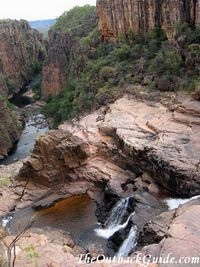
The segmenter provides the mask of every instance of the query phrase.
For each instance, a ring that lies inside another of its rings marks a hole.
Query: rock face
[[[31,29],[27,21],[22,20],[18,21],[6,20],[1,20],[0,23],[0,114],[1,118],[0,127],[0,159],[7,155],[13,145],[18,139],[20,135],[22,127],[18,117],[8,106],[5,99],[12,97],[14,93],[18,93],[25,83],[29,81],[34,73],[35,70],[44,59],[45,53],[45,49],[43,44],[42,35],[38,31]]]
[[[19,119],[19,115],[11,110],[7,105],[6,101],[2,99],[2,101],[0,98],[0,119],[1,117],[0,124],[0,159],[3,159],[8,153],[13,146],[14,143],[19,139],[22,129],[22,123]]]
[[[32,72],[35,64],[44,59],[45,50],[43,45],[42,36],[38,31],[31,29],[27,21],[22,20],[18,21],[6,20],[2,20],[0,23],[0,93],[8,96],[12,96],[12,94],[18,92],[25,83],[31,79]]]
[[[15,248],[17,257],[16,258],[15,266],[53,266],[70,266],[72,267],[76,265],[75,251],[79,248],[74,245],[73,241],[67,234],[62,232],[58,230],[51,230],[51,235],[48,233],[50,229],[43,229],[42,231],[39,229],[35,229],[34,232],[30,232],[25,234],[16,244]],[[9,246],[14,238],[14,236],[9,236],[4,239],[4,243]],[[84,253],[84,249],[82,249],[82,253]],[[1,265],[2,267],[7,265]]]
[[[199,229],[199,217],[200,203],[198,199],[185,205],[177,209],[170,212],[164,213],[157,217],[147,224],[142,235],[148,243],[150,238],[150,244],[152,240],[154,243],[143,248],[140,252],[140,257],[147,254],[151,255],[148,262],[151,262],[153,257],[165,257],[171,253],[171,257],[174,257],[176,263],[162,263],[158,266],[163,266],[167,267],[172,265],[175,266],[182,266],[185,264],[184,261],[186,257],[195,258],[199,253],[200,240]],[[199,261],[197,257],[196,260],[192,264],[192,260],[187,262],[187,266],[199,266]]]
[[[149,253],[154,256],[166,255],[172,252],[177,259],[184,256],[199,256],[199,199],[193,200],[176,210],[168,211],[163,201],[167,191],[183,196],[192,196],[200,193],[199,179],[200,175],[199,170],[200,157],[199,153],[200,125],[199,121],[200,113],[200,106],[199,102],[189,100],[186,96],[178,96],[171,94],[159,96],[151,95],[142,92],[134,97],[126,96],[120,99],[113,104],[102,108],[73,122],[61,125],[58,130],[54,130],[42,137],[38,138],[31,157],[26,159],[18,176],[12,180],[12,187],[0,188],[0,198],[2,205],[0,209],[0,216],[3,212],[10,211],[9,216],[14,211],[28,207],[38,210],[54,205],[58,201],[74,195],[87,194],[99,203],[97,214],[103,224],[109,215],[114,204],[121,198],[130,196],[130,213],[135,212],[131,218],[125,232],[110,239],[110,244],[116,251],[127,236],[129,229],[133,224],[138,227],[139,241],[137,249],[142,256]],[[30,266],[24,261],[27,244],[33,244],[40,256],[36,257],[42,267],[47,263],[53,266],[62,266],[67,265],[77,266],[75,255],[82,251],[80,247],[75,249],[73,241],[69,242],[62,236],[62,241],[52,240],[53,234],[38,232],[23,237],[18,243],[19,248],[16,262],[16,266]],[[53,249],[57,254],[56,258],[51,256]],[[124,266],[140,266],[132,263]],[[123,266],[121,263],[112,266]],[[148,266],[164,266],[152,264]],[[44,253],[49,256],[43,258]],[[91,266],[98,266],[94,262]],[[101,212],[106,214],[101,216]]]
[[[80,47],[79,38],[85,36],[96,27],[97,23],[97,19],[96,14],[92,14],[94,13],[88,15],[82,23],[80,27],[80,24],[77,29],[70,30],[66,32],[59,30],[49,30],[49,45],[48,54],[47,58],[43,67],[42,76],[42,97],[46,98],[51,95],[57,95],[60,91],[64,89],[64,85],[65,85],[70,76],[79,77],[81,71],[84,66],[83,55]]]
[[[192,25],[198,25],[200,22],[200,0],[141,0],[137,1],[133,0],[97,0],[97,11],[99,18],[99,27],[103,40],[114,40],[122,34],[126,36],[131,30],[135,33],[145,33],[151,30],[156,28],[160,28],[164,30],[169,40],[173,38],[175,33],[175,29],[177,24],[186,22]]]
[[[69,71],[69,63],[75,55],[74,55],[73,51],[75,52],[78,45],[74,37],[70,34],[63,34],[51,31],[49,31],[49,45],[48,56],[46,61],[43,67],[42,74],[42,94],[45,98],[51,95],[56,95],[63,89],[65,82],[66,75]]]
[[[70,125],[62,125],[58,131],[52,131],[46,136],[37,140],[36,146],[30,159],[24,166],[22,174],[28,177],[33,181],[43,184],[55,184],[59,182],[70,181],[82,177],[84,182],[89,181],[103,182],[109,181],[111,187],[119,194],[122,186],[127,180],[126,176],[123,170],[127,169],[149,173],[160,184],[168,190],[181,196],[192,196],[200,193],[200,187],[199,183],[200,171],[199,165],[200,159],[199,151],[200,107],[199,102],[186,100],[180,101],[180,104],[169,104],[167,98],[160,100],[163,104],[152,101],[139,101],[128,97],[118,100],[108,108],[104,115],[101,110],[82,119],[76,126]],[[170,106],[170,111],[166,106]]]

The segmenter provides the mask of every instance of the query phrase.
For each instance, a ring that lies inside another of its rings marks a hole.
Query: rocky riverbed
[[[190,198],[200,194],[199,180],[200,174],[199,164],[200,160],[199,148],[200,132],[200,102],[192,101],[186,96],[172,94],[160,95],[153,95],[142,92],[133,97],[127,96],[120,99],[113,104],[102,108],[71,123],[65,123],[56,130],[52,130],[42,137],[37,138],[33,153],[21,163],[16,163],[1,168],[1,182],[7,173],[10,182],[0,188],[1,217],[10,216],[15,219],[18,214],[23,214],[27,209],[32,212],[28,219],[34,219],[37,227],[32,227],[16,244],[17,249],[16,266],[33,266],[38,262],[39,266],[81,266],[76,259],[77,255],[88,252],[91,257],[95,257],[101,252],[97,246],[91,244],[86,246],[68,233],[70,229],[53,228],[46,222],[37,224],[37,216],[32,218],[34,213],[38,214],[45,213],[52,210],[52,218],[56,209],[52,208],[70,198],[86,195],[97,205],[95,211],[97,219],[100,224],[96,233],[99,237],[104,235],[105,245],[104,255],[114,256],[128,246],[124,242],[130,240],[128,255],[135,253],[150,254],[156,256],[166,255],[171,252],[177,258],[184,256],[198,256],[200,247],[198,214],[200,201],[199,197]],[[35,256],[34,260],[30,263],[27,259],[27,247],[31,246]],[[10,236],[2,239],[7,246],[13,237]],[[113,232],[110,237],[107,233],[115,227],[119,230]],[[188,198],[186,203],[178,207],[184,197]],[[152,264],[151,266],[172,266],[165,264]],[[169,199],[173,200],[173,207],[169,205]],[[96,262],[90,266],[100,266]],[[129,266],[139,266],[133,263]],[[56,253],[52,257],[52,250]],[[121,214],[121,217],[112,214]],[[47,232],[45,227],[50,227]],[[84,214],[82,218],[84,225]],[[135,229],[135,238],[133,234]]]

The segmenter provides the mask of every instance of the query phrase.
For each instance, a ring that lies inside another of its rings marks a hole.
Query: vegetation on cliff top
[[[82,7],[77,6],[70,10],[71,11],[64,12],[61,16],[57,18],[55,25],[50,28],[54,31],[59,31],[63,33],[64,33],[75,30],[77,35],[79,34],[78,31],[79,27],[82,27],[83,23],[87,21],[92,14],[95,14],[95,8],[94,6],[86,5]]]
[[[73,69],[77,68],[78,62],[82,62],[82,71],[78,78],[72,73],[70,78],[67,81],[64,90],[57,96],[49,98],[48,102],[44,109],[45,114],[54,118],[56,124],[68,119],[83,111],[87,111],[110,102],[126,92],[131,93],[135,85],[142,85],[149,89],[157,89],[163,91],[172,91],[180,89],[186,89],[191,91],[198,87],[198,83],[200,68],[200,28],[192,29],[185,24],[178,27],[174,44],[169,44],[164,33],[160,30],[155,30],[145,35],[135,35],[132,31],[127,38],[120,37],[118,41],[114,43],[108,42],[102,43],[100,35],[97,29],[89,30],[87,36],[80,38],[80,50],[75,61],[71,64]],[[81,24],[79,8],[71,11],[63,15],[54,26],[54,30],[59,28],[61,23],[63,28],[71,29],[69,25]],[[77,24],[73,22],[78,20]],[[73,18],[70,14],[74,14]]]

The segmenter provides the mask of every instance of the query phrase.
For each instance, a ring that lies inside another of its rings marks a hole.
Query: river
[[[31,98],[25,95],[31,88],[31,84],[35,81],[33,80],[32,82],[25,84],[23,88],[21,89],[19,93],[15,94],[9,101],[16,106],[19,110],[23,117],[25,121],[25,126],[19,140],[15,145],[6,158],[0,161],[0,164],[8,165],[25,158],[30,155],[35,143],[35,139],[40,135],[44,133],[49,130],[48,124],[46,118],[41,112],[41,108],[35,104],[31,104],[32,100]],[[38,77],[34,78],[38,80]]]
[[[99,251],[104,251],[106,247],[106,240],[96,234],[95,230],[101,228],[95,215],[96,207],[96,203],[86,195],[81,195],[66,199],[57,203],[55,206],[39,211],[34,219],[34,224],[31,229],[38,228],[42,229],[46,227],[50,229],[60,229],[70,233],[74,241],[80,246],[85,247],[95,246]],[[14,95],[10,101],[19,108],[25,120],[25,126],[21,136],[15,147],[10,152],[9,156],[0,162],[0,164],[8,165],[20,160],[24,159],[29,156],[34,146],[37,136],[44,134],[49,129],[46,118],[41,112],[40,107],[35,104],[31,104],[31,99],[27,96],[27,92],[29,92],[30,84],[26,84],[19,93]],[[2,222],[2,225],[6,226],[10,233],[17,234],[21,232],[26,226],[35,213],[34,209],[30,207],[17,211],[5,217]]]
[[[10,155],[0,162],[2,164],[6,165],[13,164],[11,163],[18,161],[16,160],[21,160],[27,157],[31,152],[33,148],[35,143],[35,139],[40,135],[45,133],[48,129],[48,125],[47,125],[45,117],[41,114],[40,109],[31,107],[29,107],[25,112],[26,116],[25,121],[25,126],[19,141],[18,142],[15,146],[10,153]]]

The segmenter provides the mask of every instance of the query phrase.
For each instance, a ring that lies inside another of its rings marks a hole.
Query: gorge
[[[12,112],[6,101],[21,90],[26,83],[31,80],[35,72],[44,59],[45,53],[45,48],[42,39],[42,35],[38,31],[31,29],[27,21],[22,20],[20,21],[4,20],[0,22],[0,80],[1,112],[1,117],[2,119],[0,125],[1,132],[0,141],[0,158],[4,158],[11,149],[13,145],[19,138],[22,128],[22,123],[18,112]]]
[[[143,1],[97,0],[97,13],[94,7],[87,6],[75,8],[61,16],[49,32],[49,40],[44,41],[39,33],[31,28],[26,21],[1,21],[0,26],[0,91],[2,96],[0,100],[1,129],[0,136],[0,156],[5,159],[0,162],[0,266],[31,267],[40,267],[85,266],[84,261],[79,263],[80,255],[92,267],[102,266],[121,267],[128,266],[137,267],[143,262],[122,263],[116,262],[108,264],[97,262],[105,256],[114,259],[140,256],[167,257],[171,252],[177,261],[182,257],[198,257],[200,244],[200,220],[199,216],[200,206],[200,103],[198,98],[199,52],[200,36],[198,28],[199,20],[199,1]],[[154,262],[150,257],[147,267],[171,267],[170,263]],[[7,155],[16,140],[20,140],[14,154]],[[21,101],[24,94],[32,99],[29,104]],[[3,135],[8,132],[10,140],[6,143]],[[12,106],[13,96],[20,107]],[[200,262],[190,263],[186,266],[199,266]],[[37,77],[39,81],[34,92],[34,81]],[[54,128],[48,125],[49,120],[54,121]],[[191,92],[182,90],[191,85]],[[175,27],[180,23],[185,26],[180,29]],[[130,38],[130,29],[135,33]],[[25,114],[25,128],[23,128],[24,114]],[[185,266],[180,264],[173,266]]]

